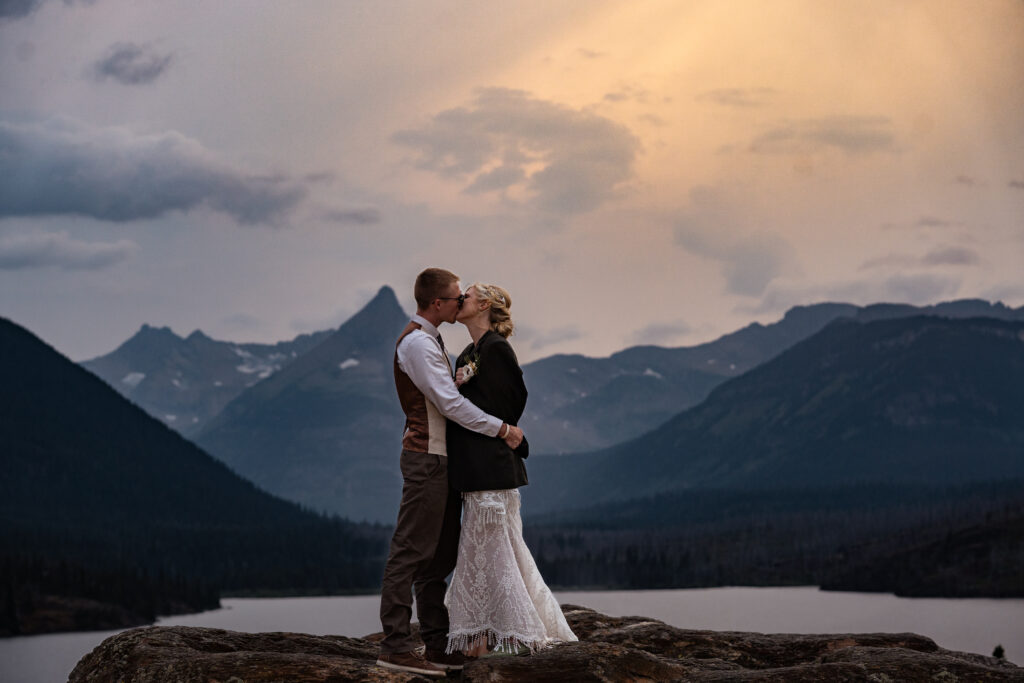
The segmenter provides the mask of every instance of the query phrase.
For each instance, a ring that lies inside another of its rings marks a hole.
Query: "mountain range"
[[[393,391],[390,365],[394,341],[407,318],[390,287],[384,287],[356,315],[337,330],[315,334],[277,345],[254,348],[211,340],[197,331],[183,341],[168,330],[147,327],[111,354],[85,364],[134,401],[191,438],[242,475],[274,493],[316,508],[363,520],[392,521],[402,485],[397,464],[402,415]],[[604,358],[560,354],[523,365],[530,396],[522,424],[530,438],[535,460],[553,453],[593,452],[638,437],[704,400],[716,386],[761,364],[840,318],[867,321],[927,313],[954,318],[977,316],[1024,319],[1024,310],[978,300],[961,300],[927,307],[887,304],[860,307],[836,302],[791,308],[780,321],[766,325],[755,323],[706,344],[679,348],[635,346]],[[263,368],[253,373],[241,371],[240,352],[251,353],[249,369]],[[147,375],[134,389],[124,379]],[[173,408],[177,420],[166,420]]]
[[[105,380],[115,389],[158,419],[187,437],[195,435],[234,398],[260,380],[268,377],[316,346],[329,335],[328,331],[300,335],[292,340],[275,344],[236,343],[214,340],[198,329],[183,339],[168,328],[144,325],[137,333],[112,352],[82,363],[84,367]]]
[[[843,318],[752,370],[717,387],[703,403],[676,416],[650,433],[599,452],[532,460],[530,466],[531,486],[524,490],[524,508],[537,512],[648,496],[676,489],[774,489],[870,483],[944,484],[1024,477],[1024,322],[977,318],[961,319],[916,316],[864,322]]]
[[[691,347],[670,348],[646,345],[630,347],[603,359],[574,354],[558,354],[523,365],[531,395],[522,423],[528,430],[535,454],[560,454],[600,449],[643,434],[680,412],[701,402],[715,386],[754,367],[843,316],[863,321],[923,314],[955,318],[978,317],[1024,320],[1024,307],[1015,309],[981,300],[960,300],[922,307],[899,304],[876,304],[864,307],[841,303],[824,303],[790,308],[781,320],[765,325],[754,323],[712,341]],[[146,326],[114,351],[81,364],[158,419],[188,437],[196,437],[231,400],[283,368],[333,334],[335,330],[320,331],[275,344],[237,343],[213,340],[198,329],[183,339],[168,328]],[[366,307],[382,303],[377,296]]]
[[[678,413],[703,401],[716,386],[761,364],[842,317],[864,322],[917,315],[931,315],[952,318],[985,317],[1024,321],[1024,307],[1015,309],[981,300],[967,299],[920,307],[901,304],[878,304],[862,307],[841,303],[824,303],[790,308],[781,320],[765,325],[754,323],[712,341],[691,347],[667,348],[652,346],[634,346],[601,359],[576,355],[556,355],[524,365],[524,375],[531,395],[522,423],[529,436],[533,452],[558,454],[593,451],[631,439],[655,428]]]

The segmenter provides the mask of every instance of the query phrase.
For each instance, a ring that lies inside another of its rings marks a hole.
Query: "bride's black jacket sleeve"
[[[528,484],[524,459],[528,456],[529,448],[525,439],[520,447],[513,451],[503,440],[473,432],[449,421],[447,429],[447,441],[449,485],[461,491],[495,490],[516,488]],[[508,341],[493,331],[488,331],[475,347],[471,344],[461,353],[456,362],[456,369],[464,365],[475,353],[479,353],[477,374],[460,387],[460,392],[482,410],[516,426],[526,406],[527,391],[516,355]]]

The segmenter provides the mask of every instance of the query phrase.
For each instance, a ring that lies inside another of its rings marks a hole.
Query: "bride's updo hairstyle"
[[[481,299],[490,303],[490,325],[491,329],[506,339],[513,333],[514,325],[509,312],[511,305],[511,299],[509,293],[504,289],[498,286],[477,282],[472,285]]]

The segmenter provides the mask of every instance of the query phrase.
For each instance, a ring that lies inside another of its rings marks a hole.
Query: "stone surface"
[[[470,662],[461,675],[463,681],[754,681],[777,682],[828,681],[912,682],[1024,681],[1024,669],[989,657],[940,649],[932,640],[915,634],[856,634],[812,635],[701,631],[680,629],[645,617],[611,617],[583,607],[564,604],[563,609],[580,642],[561,644],[530,656],[493,656]],[[194,627],[145,627],[114,635],[81,660],[70,676],[70,683],[112,681],[143,683],[162,681],[246,682],[251,681],[421,681],[425,679],[376,667],[378,633],[362,638],[281,633],[250,634]]]

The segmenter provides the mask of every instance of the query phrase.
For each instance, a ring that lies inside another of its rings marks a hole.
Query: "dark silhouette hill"
[[[24,576],[24,568],[68,563],[85,570],[132,577],[161,575],[182,582],[199,581],[216,591],[304,590],[329,591],[366,589],[376,587],[386,540],[381,530],[325,518],[262,491],[115,392],[105,382],[64,357],[22,327],[0,317],[0,556],[4,556],[5,577]]]

